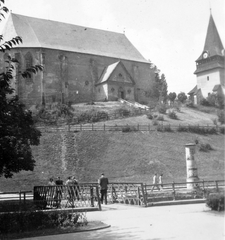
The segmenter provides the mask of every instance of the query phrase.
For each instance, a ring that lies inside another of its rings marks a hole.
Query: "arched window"
[[[30,67],[33,65],[33,61],[32,56],[30,52],[28,52],[25,56],[25,69],[31,68]],[[32,78],[31,77],[27,77],[28,82],[27,80],[28,83],[29,79],[31,82]]]
[[[32,56],[30,52],[28,52],[25,56],[25,67],[26,69],[31,67],[32,65]]]

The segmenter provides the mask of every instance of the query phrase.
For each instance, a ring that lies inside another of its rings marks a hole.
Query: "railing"
[[[160,184],[156,185],[155,189],[152,192],[152,187],[155,185],[144,185],[144,190],[147,201],[147,204],[156,202],[165,201],[178,200],[199,199],[205,199],[209,194],[213,193],[224,192],[225,186],[225,180],[217,180],[211,181],[213,180],[207,181],[202,180],[200,181],[193,182],[189,182],[175,183],[175,182],[163,184],[163,188],[159,190],[157,189],[157,185],[160,189]],[[190,189],[186,187],[192,183],[193,187],[194,188]]]
[[[117,203],[144,206],[148,206],[157,202],[182,200],[197,199],[205,199],[209,194],[221,192],[224,193],[225,189],[225,180],[206,180],[208,181],[200,180],[202,181],[190,182],[180,182],[164,183],[163,187],[160,191],[155,188],[152,192],[151,190],[154,185],[150,184],[137,183],[117,182],[110,183],[108,186],[108,190],[107,194],[108,198],[108,203]],[[79,186],[34,186],[33,197],[30,191],[10,192],[4,193],[0,193],[0,203],[3,203],[0,210],[4,210],[7,202],[16,202],[15,199],[19,204],[19,209],[26,209],[25,205],[29,209],[29,203],[35,204],[36,209],[53,209],[62,208],[60,209],[74,208],[78,211],[97,210],[101,210],[100,196],[98,184],[96,183],[80,183]],[[191,184],[195,185],[193,189],[186,188]],[[9,208],[14,212],[15,208]]]
[[[110,183],[108,187],[108,202],[115,203],[115,202],[120,203],[135,205],[146,206],[146,201],[144,192],[144,188],[143,183]]]
[[[47,132],[68,131],[72,131],[76,132],[83,131],[126,131],[129,127],[130,131],[140,131],[145,132],[156,131],[165,132],[163,131],[171,132],[169,131],[185,132],[189,132],[203,134],[211,134],[224,133],[224,127],[221,127],[213,125],[207,125],[203,126],[197,125],[180,125],[182,124],[176,125],[164,124],[162,120],[158,125],[148,124],[144,125],[140,124],[132,125],[125,124],[127,125],[116,125],[118,124],[110,125],[103,124],[97,123],[99,124],[92,124],[94,123],[71,125],[71,124],[59,127],[38,127],[39,130]]]
[[[66,185],[58,186],[35,186],[34,188],[33,199],[36,206],[43,209],[50,208],[93,208],[101,210],[101,206],[99,198],[99,192],[97,184],[96,185],[84,184],[81,184],[73,186],[64,186]]]

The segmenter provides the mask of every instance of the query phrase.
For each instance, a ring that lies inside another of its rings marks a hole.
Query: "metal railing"
[[[79,185],[69,186],[62,185],[60,186],[34,186],[33,198],[34,202],[37,207],[45,209],[48,208],[96,208],[101,210],[101,206],[99,198],[99,194],[98,185],[80,184]]]
[[[148,203],[158,202],[163,201],[179,200],[198,199],[205,199],[209,194],[214,193],[224,192],[225,186],[225,180],[199,180],[201,181],[191,182],[181,182],[175,183],[177,182],[167,183],[163,184],[163,189],[158,183],[155,187],[153,191],[152,192],[152,187],[155,185],[150,185],[144,184],[144,191],[146,196],[147,202]],[[193,188],[189,189],[187,185],[193,185]]]

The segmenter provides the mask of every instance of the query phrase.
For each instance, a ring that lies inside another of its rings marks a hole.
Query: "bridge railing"
[[[93,208],[101,210],[99,195],[99,190],[97,185],[79,184],[80,185],[68,186],[63,185],[59,186],[35,186],[33,193],[33,200],[37,207],[42,208]]]
[[[159,184],[154,187],[154,190],[151,188],[155,185],[149,184],[144,184],[144,190],[146,198],[148,203],[151,202],[167,201],[174,200],[200,199],[204,199],[211,193],[215,193],[224,192],[225,188],[225,180],[199,180],[201,181],[191,182],[178,182],[164,183],[162,188]],[[193,184],[193,188],[189,189],[187,186],[191,184],[192,186]]]

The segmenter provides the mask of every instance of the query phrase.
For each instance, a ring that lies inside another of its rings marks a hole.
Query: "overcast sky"
[[[225,0],[60,0],[6,0],[6,6],[14,13],[35,17],[58,21],[105,30],[119,32],[124,32],[127,37],[146,59],[152,62],[165,74],[168,85],[169,92],[174,91],[178,93],[182,91],[186,93],[190,91],[196,84],[196,77],[193,73],[195,70],[195,61],[202,52],[209,20],[211,6],[213,17],[220,35],[223,45],[225,45]]]

